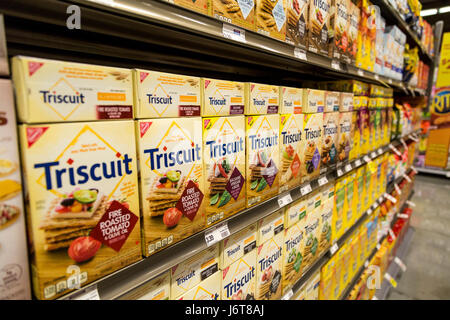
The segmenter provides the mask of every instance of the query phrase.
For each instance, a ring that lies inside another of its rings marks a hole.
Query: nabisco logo
[[[43,134],[48,128],[49,127],[29,127],[31,128],[26,128],[27,138],[28,147],[31,147]]]

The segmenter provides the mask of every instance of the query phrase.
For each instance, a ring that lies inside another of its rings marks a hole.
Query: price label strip
[[[301,49],[297,47],[294,50],[294,56],[297,58],[302,60],[307,61],[307,58],[306,51]]]
[[[405,264],[404,264],[400,258],[396,257],[395,256],[394,261],[400,268],[403,272],[406,272],[407,268]]]
[[[412,181],[408,175],[404,174],[403,173],[404,180],[405,178],[408,182],[412,182]]]
[[[308,184],[302,187],[301,187],[300,191],[302,195],[303,196],[311,192],[312,192],[312,188],[310,184],[308,182]]]
[[[72,295],[66,299],[69,300],[101,300],[98,292],[97,285],[93,285],[89,287],[84,289],[83,289],[74,295]]]
[[[358,75],[364,77],[364,73],[362,69],[358,69],[357,72]]]
[[[372,208],[369,208],[366,213],[368,213],[366,214],[370,216],[373,212]]]
[[[294,294],[292,289],[290,289],[282,298],[281,300],[290,300],[293,295]]]
[[[343,169],[338,169],[337,172],[337,176],[340,177],[344,174],[342,170]]]
[[[339,71],[341,70],[340,65],[341,64],[337,61],[333,59],[331,62],[331,68],[332,68]]]
[[[205,240],[208,247],[226,238],[230,235],[230,233],[227,222],[225,222],[216,226],[210,230],[205,232]]]
[[[383,152],[382,148],[380,148],[377,150],[377,154],[379,155],[383,154]]]
[[[361,161],[362,160],[358,159],[356,160],[355,161],[355,166],[357,167],[361,166]]]
[[[348,172],[352,170],[353,169],[351,164],[349,164],[351,163],[347,164],[344,168],[346,172]]]
[[[222,32],[224,37],[228,39],[231,39],[240,42],[245,43],[247,42],[245,36],[245,30],[228,24],[224,22]]]
[[[322,176],[322,177],[318,179],[318,182],[319,186],[322,186],[328,183],[328,180],[326,176]]]
[[[399,156],[401,156],[401,154],[397,148],[396,148],[391,144],[390,143],[389,148],[393,151]]]
[[[389,194],[387,193],[384,194],[385,198],[386,198],[391,201],[391,202],[395,204],[396,202],[397,204],[397,199]]]
[[[363,160],[367,163],[371,162],[371,158],[370,160],[369,156],[365,155],[363,158]]]
[[[384,277],[392,286],[392,287],[396,288],[397,286],[397,282],[392,277],[390,274],[386,273],[384,276]]]
[[[416,204],[413,202],[409,200],[408,201],[407,199],[406,204],[408,204],[408,206],[412,207],[416,207]]]
[[[339,248],[337,243],[334,243],[332,247],[331,246],[330,251],[331,255],[333,255],[337,252]]]
[[[402,194],[401,190],[397,184],[394,184],[394,187],[397,193],[400,195]]]
[[[293,201],[290,193],[288,192],[287,194],[279,196],[278,199],[278,203],[280,207],[281,208],[287,205]]]

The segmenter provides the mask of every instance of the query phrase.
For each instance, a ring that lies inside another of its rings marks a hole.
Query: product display
[[[202,78],[201,81],[201,94],[202,108],[201,112],[202,116],[223,116],[244,114],[244,103],[245,98],[244,91],[244,83],[221,80]]]
[[[330,17],[333,9],[331,0],[309,0],[309,6],[308,31],[308,50],[317,53],[324,55],[328,55],[329,49],[329,31],[331,27],[330,21]]]
[[[284,41],[286,37],[286,21],[287,19],[286,14],[287,4],[287,0],[255,0],[256,32]]]
[[[227,22],[250,30],[254,30],[255,26],[255,14],[254,1],[223,0],[211,0],[209,3],[209,14],[214,17]]]
[[[279,92],[280,88],[278,86],[274,86],[262,84],[252,83],[245,83],[245,115],[254,115],[275,114],[279,113],[279,102],[280,97]]]
[[[322,149],[323,133],[323,113],[315,113],[313,114],[305,114],[303,129],[305,139],[304,144],[304,150],[300,152],[300,157],[302,182],[308,181],[314,179],[319,175],[320,171]]]

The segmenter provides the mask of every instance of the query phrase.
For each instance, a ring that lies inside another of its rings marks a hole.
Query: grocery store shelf
[[[444,177],[450,178],[450,171],[443,170],[437,169],[428,168],[416,167],[416,169],[419,173],[423,173],[439,175],[446,176]]]
[[[401,260],[403,260],[407,253],[411,243],[415,231],[414,231],[413,227],[409,227],[401,243],[396,252],[396,256]],[[392,287],[391,283],[384,278],[380,289],[376,291],[375,295],[378,300],[385,300],[387,297],[391,287]],[[389,266],[386,272],[388,274],[395,280],[401,273],[401,269],[398,264],[392,261]]]

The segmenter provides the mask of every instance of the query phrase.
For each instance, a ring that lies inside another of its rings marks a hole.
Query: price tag
[[[351,164],[349,164],[351,163],[347,164],[344,168],[346,172],[348,172],[352,170],[353,169]]]
[[[364,268],[368,268],[369,264],[369,262],[367,259],[364,264]]]
[[[290,193],[288,192],[287,194],[279,196],[278,199],[278,203],[280,207],[280,208],[285,206],[292,202],[293,201]]]
[[[331,62],[331,68],[332,68],[339,71],[341,70],[340,65],[341,64],[337,61],[333,59]]]
[[[376,245],[376,249],[379,250],[380,250],[381,246],[379,243]]]
[[[408,201],[407,199],[406,204],[408,204],[408,206],[412,207],[416,207],[416,204],[413,202],[409,200]]]
[[[381,149],[380,147],[377,151],[377,154],[380,155],[383,153],[382,147]]]
[[[364,77],[364,73],[362,69],[358,69],[357,72],[358,75]]]
[[[302,187],[301,188],[300,190],[302,195],[304,196],[305,195],[313,191],[312,190],[312,189],[310,184],[308,182],[308,184]]]
[[[363,158],[363,160],[367,163],[371,162],[371,158],[370,160],[369,156],[365,155]]]
[[[319,186],[322,186],[328,183],[328,180],[326,176],[323,176],[319,178],[318,181]]]
[[[208,247],[226,238],[230,235],[230,233],[227,222],[224,222],[219,224],[210,230],[205,232],[205,240]]]
[[[389,194],[388,193],[384,193],[385,198],[386,198],[391,201],[391,202],[395,204],[397,201],[397,199]]]
[[[293,295],[294,294],[292,289],[290,289],[282,298],[281,300],[290,300]]]
[[[401,190],[397,184],[394,184],[394,187],[397,193],[400,195],[402,194]]]
[[[412,181],[408,175],[404,174],[403,173],[404,180],[405,178],[408,182],[412,182]]]
[[[307,61],[307,58],[306,51],[301,49],[297,47],[294,50],[294,56],[299,59]]]
[[[223,28],[222,32],[224,37],[230,39],[240,42],[246,43],[247,42],[245,36],[245,30],[228,24],[227,23],[223,23]]]
[[[337,176],[340,177],[344,174],[342,170],[340,169],[338,169],[337,172]]]
[[[330,251],[331,255],[333,255],[337,252],[339,248],[337,243],[334,243],[332,247],[331,246]]]
[[[389,148],[393,151],[399,156],[401,156],[401,154],[397,148],[396,148],[391,144],[390,143]]]
[[[379,80],[379,78],[378,74],[375,74],[374,77],[376,80]]]
[[[396,258],[395,256],[394,261],[400,268],[403,272],[406,272],[407,268],[405,264],[397,257]]]
[[[406,214],[402,214],[398,213],[397,216],[399,218],[403,219],[407,219],[410,217]]]
[[[70,296],[67,300],[100,300],[100,297],[98,292],[97,285],[93,285],[89,287],[84,289],[74,295]]]
[[[384,277],[392,286],[392,287],[396,288],[397,287],[397,283],[392,277],[390,274],[386,273],[384,276]]]
[[[372,159],[376,158],[377,154],[375,152],[371,152],[370,156]]]
[[[408,146],[407,145],[403,139],[402,137],[400,140],[405,149],[408,150]]]
[[[392,82],[393,84],[392,79],[389,78],[388,81],[389,84],[392,84]]]
[[[411,166],[412,171],[416,174],[418,174],[418,173],[417,169],[413,166]]]
[[[393,231],[391,230],[393,229],[389,229],[388,232],[393,241],[397,240],[396,239],[396,237]]]
[[[367,215],[369,215],[370,216],[373,212],[372,208],[369,208],[367,211]]]
[[[355,166],[357,167],[361,166],[361,161],[362,160],[358,159],[356,160],[355,161]]]

